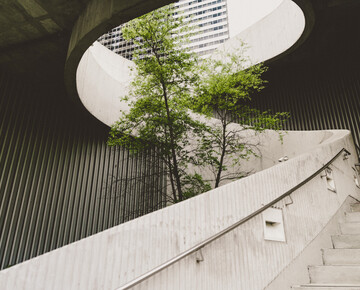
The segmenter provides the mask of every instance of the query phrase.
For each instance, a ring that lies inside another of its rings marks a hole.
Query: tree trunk
[[[224,159],[226,151],[226,126],[227,128],[226,120],[224,120],[223,123],[223,129],[222,143],[222,147],[220,159],[218,172],[216,178],[215,184],[215,188],[217,188],[219,185],[221,178],[222,169],[224,161]]]
[[[164,100],[167,114],[167,118],[169,123],[169,130],[170,140],[171,152],[173,163],[173,165],[172,172],[175,179],[177,191],[178,191],[178,200],[181,201],[183,200],[183,196],[181,187],[181,183],[179,173],[176,155],[175,149],[175,145],[174,136],[171,117],[170,115],[170,111],[169,107],[168,102],[166,87],[164,83],[162,83]]]

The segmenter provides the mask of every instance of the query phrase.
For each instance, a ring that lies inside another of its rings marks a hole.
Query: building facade
[[[226,0],[180,0],[175,4],[176,12],[186,18],[194,29],[195,35],[190,38],[190,43],[184,46],[201,56],[205,56],[211,54],[215,49],[229,38],[229,30],[227,10],[227,4]],[[116,53],[126,58],[131,59],[135,47],[133,43],[123,39],[121,31],[123,25],[120,25],[100,37],[98,41],[105,46]]]

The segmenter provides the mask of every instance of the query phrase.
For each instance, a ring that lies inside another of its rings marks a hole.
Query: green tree
[[[120,118],[111,128],[108,144],[125,146],[135,152],[143,152],[154,146],[158,149],[158,153],[165,168],[163,172],[168,177],[170,193],[167,197],[168,202],[174,203],[211,189],[210,182],[214,182],[214,187],[218,187],[222,181],[236,179],[248,174],[240,170],[228,170],[235,168],[243,160],[258,153],[257,144],[252,136],[268,129],[279,131],[283,122],[287,117],[287,113],[277,113],[263,112],[251,107],[252,94],[262,90],[266,82],[261,78],[266,69],[262,64],[251,66],[245,55],[243,46],[234,54],[225,54],[218,58],[199,62],[194,54],[183,48],[182,44],[188,41],[189,33],[184,18],[174,15],[174,6],[170,5],[143,16],[128,23],[123,29],[123,38],[133,41],[137,47],[133,57],[136,69],[129,96],[125,98],[131,106],[128,113],[123,112]],[[205,179],[204,169],[211,168],[214,177]],[[209,119],[215,115],[219,120]],[[204,114],[208,119],[199,116]],[[190,113],[190,109],[198,114]]]
[[[199,79],[197,71],[197,60],[195,55],[184,49],[180,49],[180,43],[184,43],[187,39],[188,31],[184,24],[184,18],[174,16],[174,6],[170,5],[155,11],[129,22],[123,29],[123,37],[134,42],[137,47],[133,57],[136,68],[136,75],[131,85],[130,95],[126,98],[130,103],[130,111],[122,114],[119,120],[112,126],[108,143],[110,145],[121,145],[131,149],[135,152],[144,151],[150,146],[156,146],[160,151],[161,158],[165,165],[165,173],[169,177],[171,194],[167,199],[171,202],[177,202],[210,189],[209,184],[205,182],[199,173],[189,168],[192,164],[204,164],[197,158],[193,144],[199,144],[207,127],[204,123],[193,118],[188,109],[190,97]]]
[[[283,123],[288,117],[288,113],[283,112],[272,114],[267,111],[263,112],[251,107],[252,94],[262,91],[266,82],[261,76],[267,69],[263,64],[251,65],[249,60],[246,56],[246,47],[241,43],[238,50],[233,53],[222,53],[215,59],[206,59],[202,64],[201,81],[194,96],[192,110],[210,116],[215,115],[219,122],[215,123],[202,139],[199,154],[201,158],[206,159],[214,174],[215,188],[219,186],[222,180],[238,179],[248,174],[239,170],[226,173],[230,167],[233,168],[252,155],[257,157],[258,149],[256,139],[252,136],[270,129],[280,132]]]

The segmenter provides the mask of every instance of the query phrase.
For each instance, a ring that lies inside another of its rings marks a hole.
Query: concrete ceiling
[[[75,0],[71,1],[61,0],[0,0],[0,49],[42,38],[48,37],[56,33],[66,30],[70,31],[79,14],[84,8],[89,0]]]
[[[52,83],[56,81],[62,84],[63,78],[63,71],[70,35],[75,22],[90,0],[0,0],[0,68],[6,71],[31,82]]]

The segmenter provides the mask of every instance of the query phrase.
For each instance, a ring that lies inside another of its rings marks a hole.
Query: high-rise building
[[[182,13],[183,16],[191,18],[190,25],[194,26],[194,30],[198,33],[189,40],[191,41],[187,46],[193,51],[201,55],[207,55],[213,52],[218,46],[226,41],[229,37],[229,30],[226,0],[181,0],[175,4],[178,11]]]
[[[189,25],[193,26],[196,34],[190,38],[190,43],[185,46],[188,47],[199,55],[204,56],[212,53],[218,46],[226,41],[229,37],[229,29],[227,11],[227,5],[226,0],[180,0],[175,5],[177,12],[189,19]],[[135,47],[133,43],[123,39],[121,31],[123,25],[120,25],[102,36],[97,40],[102,44],[116,53],[126,58],[131,59]]]

